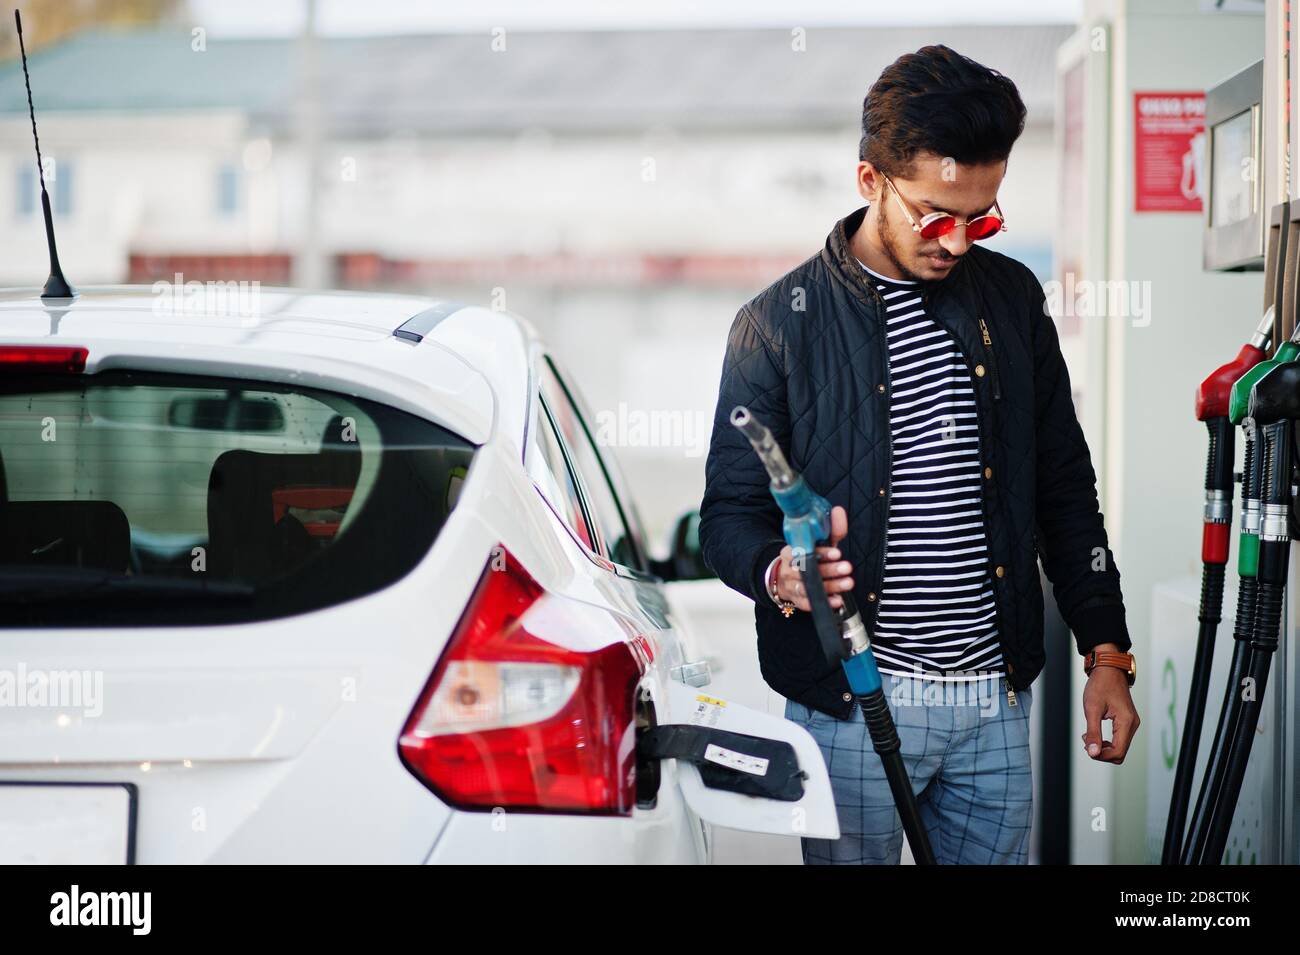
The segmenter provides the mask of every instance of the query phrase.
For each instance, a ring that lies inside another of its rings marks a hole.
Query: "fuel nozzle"
[[[783,452],[769,429],[755,418],[746,406],[738,406],[733,409],[730,418],[731,422],[750,442],[769,475],[773,488],[780,489],[792,487],[799,478],[790,466]]]
[[[1274,309],[1269,305],[1249,342],[1243,346],[1233,360],[1220,366],[1199,385],[1196,395],[1196,417],[1206,424],[1209,439],[1206,469],[1202,542],[1202,560],[1204,565],[1226,565],[1229,553],[1233,490],[1234,426],[1230,416],[1234,386],[1265,359],[1265,352],[1272,335]],[[1240,392],[1248,397],[1249,388]]]
[[[1271,340],[1274,320],[1274,308],[1269,306],[1248,343],[1243,345],[1236,357],[1215,370],[1198,386],[1196,397],[1196,418],[1203,421],[1218,417],[1228,416],[1234,387],[1241,379],[1244,374],[1266,359],[1265,353]],[[1241,401],[1248,401],[1249,390],[1247,386],[1241,393]]]
[[[1250,415],[1258,425],[1265,426],[1284,420],[1300,420],[1300,361],[1273,363],[1256,382],[1250,391],[1248,409]]]
[[[816,545],[830,536],[830,504],[806,485],[801,475],[794,471],[770,430],[753,416],[746,406],[736,406],[731,413],[730,421],[749,440],[769,476],[771,491],[784,515],[783,532],[796,557],[815,554]],[[841,593],[841,607],[829,608],[834,616],[849,654],[856,655],[870,648],[868,631],[850,591]]]

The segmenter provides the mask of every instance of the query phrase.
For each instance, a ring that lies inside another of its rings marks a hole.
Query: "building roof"
[[[337,136],[456,133],[506,133],[535,126],[560,131],[613,131],[654,127],[725,129],[857,126],[865,90],[889,62],[928,43],[943,43],[1009,76],[1018,86],[1033,122],[1049,122],[1053,110],[1056,48],[1073,30],[1063,25],[807,28],[805,52],[793,53],[791,32],[779,29],[550,32],[507,32],[503,52],[494,52],[488,33],[321,39],[319,57],[327,135]],[[29,56],[37,111],[155,111],[228,108],[243,111],[272,131],[289,130],[299,90],[300,41],[290,38],[208,39],[205,52],[192,51],[190,33],[169,29],[88,32]],[[20,66],[15,60],[0,68],[0,115],[27,111]]]

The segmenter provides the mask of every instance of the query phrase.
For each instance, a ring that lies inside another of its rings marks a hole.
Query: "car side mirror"
[[[697,509],[691,509],[680,516],[675,524],[670,543],[668,559],[652,561],[654,572],[666,581],[676,581],[713,579],[717,576],[705,563],[700,546],[699,533],[700,516]]]

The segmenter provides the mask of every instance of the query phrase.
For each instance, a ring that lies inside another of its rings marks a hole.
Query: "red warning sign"
[[[1205,94],[1201,91],[1184,92],[1138,92],[1134,94],[1135,212],[1201,212],[1205,187]]]

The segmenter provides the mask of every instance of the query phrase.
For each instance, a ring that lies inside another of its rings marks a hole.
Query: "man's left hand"
[[[1087,680],[1083,700],[1087,729],[1082,739],[1091,759],[1119,764],[1124,760],[1140,722],[1124,672],[1113,666],[1096,666]],[[1102,739],[1101,722],[1106,719],[1112,720],[1113,740]]]

